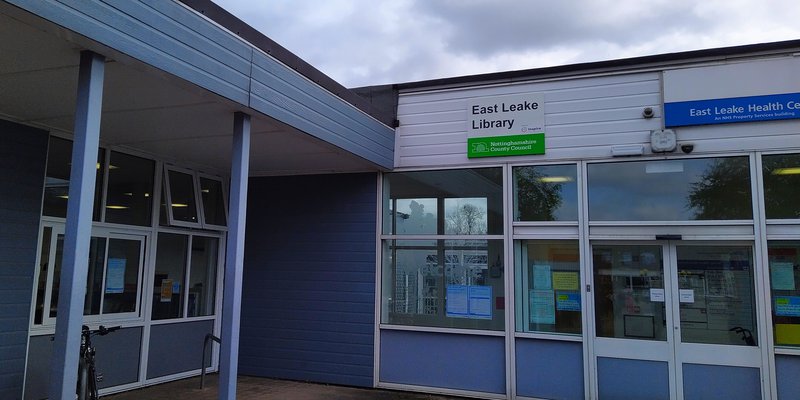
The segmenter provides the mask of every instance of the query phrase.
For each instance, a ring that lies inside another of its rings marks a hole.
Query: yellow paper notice
[[[775,328],[776,340],[776,345],[800,345],[800,325],[794,324],[776,324]]]
[[[579,290],[579,277],[578,272],[552,272],[552,285],[554,290],[576,291]]]

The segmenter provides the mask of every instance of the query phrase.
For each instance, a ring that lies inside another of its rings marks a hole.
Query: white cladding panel
[[[669,70],[664,72],[664,101],[668,103],[673,102],[753,96],[800,92],[800,57],[783,57],[775,59],[766,59],[744,62],[733,62],[728,64]]]
[[[611,146],[619,144],[649,144],[650,131],[661,127],[660,73],[635,74],[554,81],[400,94],[398,108],[398,118],[400,125],[396,130],[395,167],[431,167],[509,162],[525,160],[533,162],[572,159],[605,158],[611,156]],[[475,159],[467,159],[467,105],[477,98],[512,95],[526,93],[542,93],[544,97],[546,155]],[[655,119],[643,119],[642,112],[645,107],[653,107],[656,113]]]
[[[662,128],[661,72],[651,72],[550,81],[403,93],[399,95],[398,112],[400,126],[396,129],[395,168],[419,168],[514,163],[534,163],[570,160],[610,159],[612,146],[638,144],[644,145],[645,157],[650,155],[650,131]],[[477,98],[520,94],[540,91],[545,96],[545,155],[467,159],[467,105]],[[694,145],[693,155],[750,151],[782,151],[800,148],[800,120],[775,121],[680,127],[675,129],[679,145],[689,143]],[[746,62],[738,61],[727,64],[663,71],[672,78],[703,76],[729,77],[728,81],[710,78],[711,86],[698,77],[695,85],[709,96],[702,96],[687,85],[680,95],[673,91],[673,100],[680,98],[720,98],[727,89],[722,86],[737,87],[737,95],[757,95],[774,93],[782,80],[792,91],[800,79],[792,79],[786,74],[800,69],[796,59],[756,59]],[[642,118],[644,107],[652,107],[656,115],[651,119]],[[679,150],[671,155],[684,155]],[[771,75],[776,79],[764,78]]]

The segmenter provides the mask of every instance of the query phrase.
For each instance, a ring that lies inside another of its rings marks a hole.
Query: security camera
[[[687,154],[691,153],[694,149],[694,145],[692,143],[688,143],[686,144],[682,144],[680,147],[682,152]]]
[[[645,107],[642,114],[644,118],[649,119],[654,117],[654,111],[652,107]]]

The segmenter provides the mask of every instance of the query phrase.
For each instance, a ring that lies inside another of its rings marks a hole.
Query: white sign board
[[[479,98],[470,100],[467,105],[467,127],[468,137],[538,133],[544,132],[544,93],[528,93],[508,96]]]

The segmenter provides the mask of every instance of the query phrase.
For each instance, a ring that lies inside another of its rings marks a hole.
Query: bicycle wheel
[[[87,400],[98,400],[99,398],[97,383],[96,373],[94,365],[94,360],[88,365],[88,376],[87,374],[88,382],[88,396]]]
[[[76,392],[77,396],[77,400],[89,400],[89,372],[86,361],[82,357],[79,361],[78,378],[78,383]]]

